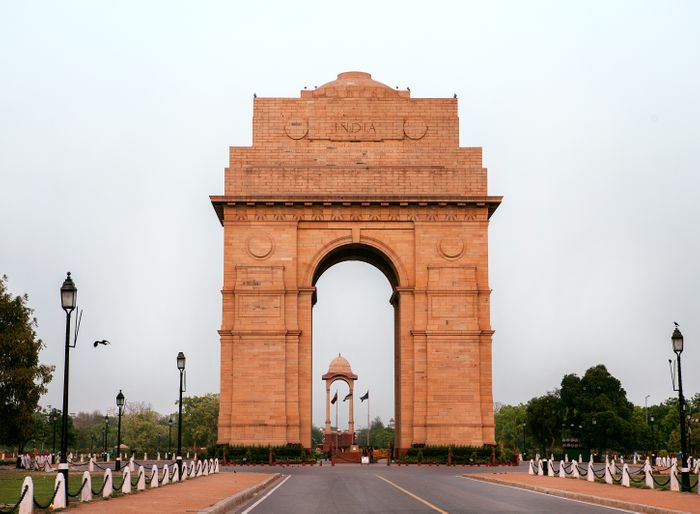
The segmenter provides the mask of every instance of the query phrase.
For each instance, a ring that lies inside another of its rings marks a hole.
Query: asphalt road
[[[254,471],[282,473],[283,479],[238,508],[235,512],[243,514],[290,513],[432,513],[440,512],[459,513],[511,513],[516,512],[539,513],[563,513],[572,514],[616,512],[620,511],[509,487],[479,481],[461,477],[464,472],[484,471],[498,471],[498,468],[425,467],[402,467],[377,464],[371,466],[349,465],[345,464],[335,466],[286,468],[272,467],[255,467]]]

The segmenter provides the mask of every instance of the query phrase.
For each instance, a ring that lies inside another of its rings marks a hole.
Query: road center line
[[[405,489],[389,480],[379,475],[374,475],[379,479],[383,480],[402,492],[406,494],[424,504],[430,508],[442,514],[448,514],[447,512],[437,507],[429,502]]]
[[[289,479],[292,475],[287,475],[282,481],[267,493],[248,508],[240,514],[247,514],[253,510],[254,508],[265,500]]]

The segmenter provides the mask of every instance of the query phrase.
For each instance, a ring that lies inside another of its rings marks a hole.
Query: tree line
[[[122,451],[129,454],[134,451],[141,453],[147,452],[155,456],[156,451],[163,453],[177,450],[178,412],[162,415],[157,412],[146,402],[128,402],[125,407],[121,420],[121,444],[127,447]],[[196,448],[200,453],[205,449],[212,449],[216,446],[219,403],[219,394],[208,394],[201,396],[183,397],[182,436],[183,451],[192,451]],[[101,454],[106,449],[113,454],[117,444],[117,428],[118,420],[116,416],[106,417],[100,410],[91,412],[81,412],[68,417],[67,439],[69,452]],[[36,453],[48,453],[59,450],[61,437],[61,422],[62,416],[60,410],[37,407],[25,432],[28,436],[21,451]],[[18,446],[11,447],[12,443],[2,439],[0,446],[10,450],[20,450]]]
[[[525,404],[511,405],[495,404],[495,423],[497,444],[531,455],[538,453],[545,455],[567,453],[571,456],[612,453],[629,455],[634,452],[663,454],[679,452],[680,448],[680,424],[677,398],[670,398],[660,403],[646,407],[634,405],[627,400],[626,392],[618,379],[611,375],[603,364],[588,369],[582,377],[572,374],[564,375],[559,387],[543,395],[531,399]],[[689,451],[694,454],[700,446],[700,394],[695,394],[687,403],[685,420],[689,436]]]

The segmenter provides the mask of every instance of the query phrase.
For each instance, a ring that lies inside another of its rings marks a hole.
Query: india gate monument
[[[495,444],[492,396],[492,336],[488,274],[488,221],[502,200],[487,193],[487,170],[483,167],[481,147],[460,147],[457,98],[412,98],[410,90],[394,89],[361,72],[346,72],[319,88],[302,90],[299,98],[254,98],[252,147],[231,147],[229,166],[225,170],[223,195],[210,197],[224,234],[223,315],[220,333],[221,367],[218,436],[219,444],[256,445],[295,443],[311,448],[312,399],[312,383],[321,379],[312,375],[312,316],[318,278],[330,267],[344,260],[369,262],[385,274],[394,291],[390,301],[394,308],[395,449],[402,451],[414,444],[441,445]]]

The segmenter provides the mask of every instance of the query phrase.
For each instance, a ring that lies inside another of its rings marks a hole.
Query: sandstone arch
[[[329,266],[346,259],[366,260],[384,272],[392,285],[396,319],[396,447],[400,450],[415,444],[494,444],[491,380],[491,337],[488,274],[488,221],[502,199],[488,195],[480,148],[460,148],[456,98],[412,99],[408,91],[395,90],[371,79],[367,73],[349,72],[317,89],[301,91],[301,98],[255,98],[252,147],[231,147],[230,164],[225,173],[225,194],[210,198],[224,229],[224,285],[222,290],[220,443],[249,444],[311,443],[311,322],[316,280]]]

